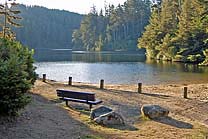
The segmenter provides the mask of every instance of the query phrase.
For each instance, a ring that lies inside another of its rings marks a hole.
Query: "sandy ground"
[[[98,85],[79,83],[74,83],[73,87],[65,84],[49,81],[45,83],[37,81],[34,88],[31,91],[32,103],[26,107],[18,118],[10,122],[4,120],[6,119],[0,119],[0,138],[11,139],[15,138],[36,139],[41,138],[48,139],[55,138],[64,139],[93,138],[132,139],[153,139],[157,138],[182,139],[205,139],[208,135],[208,83],[200,84],[171,84],[159,85],[143,86],[142,94],[137,94],[137,85],[106,85],[104,90],[99,89]],[[70,102],[70,106],[73,108],[68,108],[56,98],[56,89],[65,89],[88,92],[92,92],[96,93],[96,98],[103,100],[103,105],[106,105],[112,108],[123,116],[127,126],[110,128],[99,126],[89,120],[89,116],[88,105]],[[170,110],[169,117],[155,120],[148,120],[140,117],[140,107],[145,104],[158,104]],[[189,99],[183,99],[183,87],[188,86],[188,95]]]
[[[69,116],[68,111],[67,111],[59,107],[55,104],[38,95],[31,95],[32,99],[32,103],[27,106],[26,108],[17,119],[9,120],[9,121],[5,118],[1,118],[0,123],[0,139],[75,139],[86,136],[92,134],[93,134],[85,125]],[[81,132],[84,130],[86,132]]]

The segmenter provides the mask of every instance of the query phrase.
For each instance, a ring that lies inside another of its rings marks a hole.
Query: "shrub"
[[[28,96],[26,94],[30,88],[31,88],[34,83],[36,78],[35,69],[33,66],[33,57],[32,59],[33,52],[31,51],[27,48],[23,46],[18,42],[14,41],[10,41],[5,39],[0,39],[0,115],[9,115],[13,116],[17,114],[19,110],[28,104],[30,100]]]

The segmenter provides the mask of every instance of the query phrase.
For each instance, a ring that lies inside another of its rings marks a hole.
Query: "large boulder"
[[[144,105],[141,107],[141,111],[142,115],[143,115],[151,119],[155,119],[156,118],[168,116],[169,112],[170,111],[166,109],[161,107],[162,106],[156,105]]]
[[[121,115],[120,115],[112,110],[111,108],[104,106],[100,106],[100,107],[93,109],[90,114],[90,119],[95,121],[97,123],[101,125],[107,126],[122,125],[124,124],[124,120]]]
[[[102,115],[101,115],[93,120],[95,121],[95,122],[101,125],[108,126],[120,125],[124,125],[124,120],[121,115],[120,115],[117,113],[113,111]]]
[[[92,118],[92,120],[100,116],[101,115],[114,111],[110,108],[105,106],[100,106],[96,108],[92,110],[91,109],[90,118],[91,120]]]

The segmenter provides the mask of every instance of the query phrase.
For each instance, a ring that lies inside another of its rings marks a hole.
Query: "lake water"
[[[161,62],[146,60],[144,55],[137,53],[111,52],[94,53],[84,52],[80,52],[79,51],[70,53],[67,61],[49,62],[38,62],[34,64],[37,68],[36,72],[40,75],[44,73],[47,74],[47,78],[52,80],[63,81],[68,81],[69,76],[73,77],[73,81],[79,82],[94,83],[99,83],[100,79],[104,79],[106,84],[136,84],[139,82],[146,84],[155,84],[172,83],[187,82],[185,83],[194,82],[208,82],[208,67],[201,67],[194,65],[166,62]]]

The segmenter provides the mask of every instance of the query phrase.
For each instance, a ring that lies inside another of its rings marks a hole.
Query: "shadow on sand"
[[[154,119],[154,121],[164,124],[172,126],[178,128],[188,129],[192,129],[193,127],[193,125],[192,124],[177,120],[170,117],[164,117],[160,118]]]
[[[98,91],[102,90],[104,92],[109,92],[110,91],[112,93],[119,94],[124,93],[124,94],[128,93],[126,94],[131,93],[136,93],[138,92],[130,91],[121,90],[111,89],[101,89],[98,87],[97,86],[85,85],[79,86],[81,85],[74,85],[72,86],[80,89],[84,89],[89,88],[89,89],[100,90]],[[142,95],[150,96],[151,97],[155,97],[163,99],[167,99],[171,97],[172,96],[159,94],[149,93],[139,93]]]
[[[166,99],[170,97],[171,96],[159,94],[147,93],[140,93],[140,94],[153,97],[157,97],[162,99]]]
[[[154,121],[164,124],[172,126],[178,128],[188,129],[192,129],[193,127],[193,125],[185,122],[174,119],[170,117],[166,117],[162,118],[154,119]],[[123,126],[114,126],[109,128],[112,128],[120,130],[125,130],[134,131],[138,130],[137,128],[127,123]],[[83,114],[88,115],[91,113],[87,107],[83,107],[83,104],[80,108],[78,104],[74,105],[72,103],[72,108],[78,111]],[[134,93],[136,92],[130,91],[119,90],[113,89],[102,89],[103,92],[110,92],[115,94],[128,93]],[[124,111],[125,115],[129,115],[126,117],[130,117],[136,114],[136,115],[140,115],[140,113],[139,112],[135,113],[136,109],[139,109],[138,106],[132,107],[123,105],[124,106],[121,107],[130,110],[128,109],[133,109],[133,110],[130,114],[125,112]],[[88,88],[89,89],[99,90],[100,91],[99,87],[95,86],[87,85],[71,85],[74,87],[81,89],[81,90],[84,89]],[[146,93],[140,93],[143,95],[160,98],[165,99],[167,99],[172,96],[158,94]],[[119,102],[111,102],[115,105],[122,105],[121,103]],[[55,100],[55,102],[60,102],[59,100]]]
[[[108,126],[108,128],[111,128],[119,130],[133,131],[137,131],[139,129],[126,122],[125,123],[124,125],[118,125]],[[88,107],[81,105],[75,104],[74,106],[73,104],[69,107],[72,109],[81,113],[90,117],[90,111]],[[93,124],[93,121],[92,122]]]

